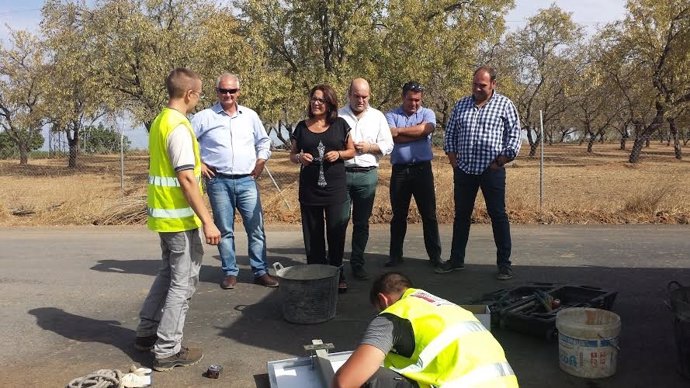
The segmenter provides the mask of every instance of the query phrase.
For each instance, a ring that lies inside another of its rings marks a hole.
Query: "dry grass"
[[[627,152],[618,150],[615,144],[597,144],[592,155],[577,145],[559,145],[545,148],[544,197],[542,212],[539,207],[539,160],[522,156],[508,168],[507,207],[513,223],[549,223],[572,224],[608,223],[690,223],[690,162],[675,160],[671,147],[655,144],[645,150],[642,162],[636,165],[627,164]],[[146,155],[127,155],[125,163],[124,191],[120,187],[120,169],[118,156],[82,156],[80,169],[69,170],[64,160],[31,160],[29,166],[21,167],[14,161],[0,161],[0,225],[133,224],[145,224],[145,207],[144,203],[147,161]],[[297,167],[288,161],[287,153],[276,151],[268,166],[280,189],[276,188],[266,172],[259,180],[266,222],[298,223],[300,218],[297,196]],[[444,155],[439,151],[433,166],[437,193],[437,212],[440,223],[452,223],[453,211],[452,186],[452,172]],[[391,217],[389,197],[390,162],[386,159],[381,163],[379,184],[372,222],[387,223]],[[475,222],[489,222],[482,198],[479,194],[474,216]],[[419,222],[417,211],[410,212],[410,222]]]

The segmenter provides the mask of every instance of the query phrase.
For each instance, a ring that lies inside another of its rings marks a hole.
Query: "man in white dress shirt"
[[[370,86],[364,78],[357,78],[352,81],[348,90],[348,98],[349,104],[339,110],[339,116],[346,120],[350,126],[356,152],[355,157],[345,161],[347,188],[347,201],[344,210],[349,218],[351,211],[353,227],[350,263],[354,278],[365,281],[369,276],[364,268],[364,255],[369,235],[369,219],[372,212],[378,181],[378,164],[381,157],[390,153],[393,148],[392,136],[385,117],[382,112],[369,106],[370,92]]]

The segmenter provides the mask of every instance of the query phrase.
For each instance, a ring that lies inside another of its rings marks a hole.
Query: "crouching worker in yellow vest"
[[[376,279],[370,292],[370,300],[381,313],[370,323],[361,343],[335,375],[333,384],[334,388],[393,388],[428,388],[475,387],[479,388],[518,387],[517,378],[506,360],[503,349],[493,336],[471,313],[452,303],[420,289],[412,288],[411,282],[405,275],[395,272],[389,272]]]
[[[203,201],[200,183],[201,167],[198,145],[190,123],[186,116],[198,104],[202,91],[202,83],[198,75],[187,69],[179,68],[172,71],[165,80],[169,98],[167,105],[152,123],[149,135],[149,175],[147,195],[148,227],[159,234],[162,253],[162,264],[142,307],[134,346],[139,350],[152,350],[155,356],[153,368],[158,371],[166,371],[178,366],[188,366],[197,363],[203,356],[201,349],[182,347],[183,327],[190,300],[197,286],[204,248],[198,231],[201,225],[207,244],[218,245],[220,238],[220,233]]]

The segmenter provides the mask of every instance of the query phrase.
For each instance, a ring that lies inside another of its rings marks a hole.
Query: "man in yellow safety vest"
[[[352,388],[357,387],[376,388],[391,387],[402,388],[459,387],[514,388],[518,387],[517,379],[506,359],[502,348],[489,331],[468,311],[450,302],[420,289],[413,288],[410,280],[402,273],[388,272],[376,279],[370,292],[370,300],[381,312],[370,324],[361,343],[349,358],[336,373],[333,384],[334,388]]]
[[[172,71],[165,80],[169,98],[167,105],[152,122],[149,135],[149,174],[147,196],[148,228],[159,233],[163,263],[143,304],[134,347],[140,350],[152,350],[155,356],[153,368],[159,371],[166,371],[178,366],[188,366],[197,363],[203,356],[201,349],[182,347],[183,328],[190,299],[196,290],[203,253],[203,247],[199,232],[201,225],[207,244],[217,245],[220,239],[220,233],[203,201],[200,183],[201,167],[198,144],[187,116],[198,103],[202,92],[202,82],[198,75],[188,69],[179,68]]]

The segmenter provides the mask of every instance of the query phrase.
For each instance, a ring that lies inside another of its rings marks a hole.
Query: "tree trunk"
[[[538,142],[538,135],[536,141],[533,137],[532,134],[532,130],[530,126],[526,127],[528,142],[530,146],[530,150],[529,157],[534,157],[536,154],[536,150]]]
[[[275,128],[276,136],[288,150],[292,147],[291,146],[290,136],[292,132],[291,127],[286,124],[283,124],[282,120],[279,120],[278,123],[276,130]],[[286,138],[282,132],[285,128],[288,132],[288,137]]]
[[[623,137],[620,140],[620,150],[626,150],[626,146],[627,138]]]
[[[676,119],[672,118],[667,119],[670,129],[670,134],[673,140],[675,158],[682,161],[682,152],[679,138],[677,128],[675,124],[675,120]]]
[[[630,164],[631,163],[638,163],[640,157],[641,151],[644,145],[648,140],[649,139],[639,138],[635,138],[629,159]]]
[[[20,158],[19,163],[22,166],[28,165],[28,156],[29,152],[28,147],[26,144],[19,143],[18,146]]]
[[[642,147],[645,145],[649,146],[650,136],[657,131],[663,123],[665,112],[663,105],[658,101],[656,104],[656,115],[650,124],[642,129],[643,124],[639,122],[635,123],[636,129],[636,135],[629,159],[629,163],[638,163],[640,156]]]
[[[596,136],[592,135],[591,135],[589,139],[587,147],[587,151],[588,153],[592,153],[593,145],[596,139]]]
[[[71,168],[77,168],[77,162],[79,143],[79,136],[78,131],[72,131],[74,136],[67,136],[69,148],[69,152],[68,167]]]
[[[539,147],[541,140],[541,134],[537,133],[536,136],[537,137],[533,140],[534,141],[530,140],[530,151],[528,156],[530,157],[534,157],[536,156],[536,152]],[[532,131],[528,129],[528,139],[530,136],[529,135]]]

